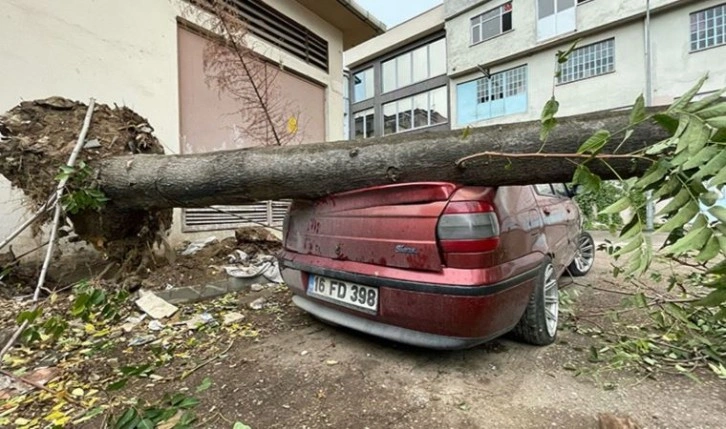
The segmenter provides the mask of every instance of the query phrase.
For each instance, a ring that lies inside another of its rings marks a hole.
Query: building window
[[[372,67],[353,75],[354,86],[353,97],[353,102],[358,102],[370,98],[374,96],[374,72]]]
[[[690,29],[691,51],[695,51],[725,44],[726,42],[726,4],[714,7],[690,14]]]
[[[435,89],[414,95],[414,96],[401,99],[383,105],[384,129],[384,135],[446,123],[448,120],[448,100],[446,86]]]
[[[445,39],[439,39],[439,40],[405,53],[382,63],[383,86],[383,92],[387,92],[404,87],[429,78],[445,74],[446,72],[446,50]]]
[[[510,2],[475,17],[470,20],[471,36],[471,45],[476,44],[496,36],[512,29],[512,3]]]
[[[374,136],[375,130],[375,122],[374,109],[370,109],[363,111],[354,113],[354,119],[355,135],[353,136],[355,139],[364,138],[369,138]]]
[[[538,40],[543,40],[574,31],[576,28],[575,0],[537,0],[537,34]]]
[[[609,39],[604,41],[578,48],[572,51],[567,62],[559,65],[558,83],[565,83],[600,75],[614,71],[614,39]]]
[[[463,125],[482,120],[518,113],[527,112],[527,65],[493,74],[488,77],[484,77],[457,85],[457,123]]]

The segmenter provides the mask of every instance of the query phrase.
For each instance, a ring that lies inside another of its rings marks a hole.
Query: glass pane
[[[472,44],[476,44],[480,42],[481,40],[481,35],[480,33],[481,29],[480,25],[476,25],[471,28],[472,34]]]
[[[354,102],[361,101],[373,97],[374,93],[373,68],[368,69],[363,71],[355,74],[353,77],[354,81]]]
[[[369,110],[365,117],[365,138],[369,138],[374,136],[375,125],[374,116],[373,110]]]
[[[411,115],[412,103],[412,98],[405,98],[397,102],[398,118],[398,131],[408,130],[412,128],[412,119]]]
[[[553,183],[552,186],[556,195],[567,196],[567,190],[564,184],[560,183]]]
[[[448,120],[448,100],[446,86],[430,91],[430,122],[433,126],[435,124],[446,123]]]
[[[550,185],[548,184],[538,184],[534,186],[536,190],[540,195],[548,195],[550,196],[555,195],[554,194]]]
[[[400,88],[408,85],[412,83],[411,78],[411,57],[410,53],[399,56],[396,60],[397,66],[397,83],[396,88]]]
[[[424,94],[419,94],[413,97],[413,106],[414,124],[414,128],[423,127],[429,125],[428,115],[429,116],[428,98],[429,100],[428,93],[422,93]]]
[[[500,23],[498,19],[494,20],[488,21],[482,24],[482,39],[485,40],[493,37],[500,34]]]
[[[360,117],[356,116],[355,119],[355,133],[354,137],[357,138],[363,138],[365,137],[364,132],[364,119],[361,115]]]
[[[560,12],[567,9],[571,8],[575,6],[575,4],[574,0],[557,0],[557,12]]]
[[[428,59],[427,61],[428,53],[428,46],[424,46],[417,49],[412,52],[413,68],[413,82],[416,82],[424,80],[429,77],[428,68]]]
[[[446,43],[445,39],[441,39],[429,45],[429,61],[430,77],[446,74]]]
[[[555,9],[554,4],[555,0],[538,0],[538,17],[539,19],[555,14]]]
[[[508,31],[512,29],[512,13],[511,11],[502,15],[502,32],[504,32]]]
[[[384,105],[383,106],[384,135],[392,134],[397,132],[396,123],[396,102],[392,102]]]
[[[382,63],[382,70],[383,92],[387,92],[396,89],[396,63],[395,59]]]

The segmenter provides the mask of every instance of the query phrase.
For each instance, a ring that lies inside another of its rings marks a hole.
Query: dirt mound
[[[65,165],[76,143],[87,109],[87,105],[60,97],[52,97],[47,99],[23,102],[0,117],[0,173],[28,196],[32,206],[37,207],[43,204],[56,187],[59,167]],[[82,209],[76,213],[68,213],[74,232],[81,238],[114,259],[124,261],[127,268],[142,263],[143,249],[156,242],[171,223],[171,211],[117,210],[110,201],[103,209]],[[146,119],[126,107],[111,106],[96,103],[84,148],[81,152],[76,165],[85,162],[89,167],[87,175],[79,175],[69,186],[69,191],[97,188],[93,168],[99,160],[117,155],[132,154],[163,154],[164,150],[153,133],[153,129]]]

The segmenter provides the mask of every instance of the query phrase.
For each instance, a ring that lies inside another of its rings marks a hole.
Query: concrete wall
[[[615,71],[607,74],[555,86],[553,77],[556,51],[568,48],[566,44],[554,47],[531,56],[528,56],[492,67],[490,71],[494,73],[526,64],[528,73],[527,112],[499,117],[468,124],[460,124],[458,120],[456,90],[458,84],[482,77],[482,73],[478,72],[451,79],[450,105],[452,120],[452,128],[460,128],[467,125],[477,126],[495,123],[507,123],[538,119],[542,108],[550,97],[554,85],[556,96],[560,103],[560,116],[564,116],[630,105],[644,89],[645,75],[643,33],[642,26],[631,25],[582,39],[581,46],[615,37]]]
[[[526,14],[523,10],[534,10],[535,0],[514,1],[513,30],[475,46],[469,46],[468,24],[469,18],[504,3],[504,0],[495,0],[480,4],[470,11],[447,22],[447,47],[451,80],[450,102],[453,129],[465,126],[458,121],[456,92],[457,84],[480,78],[483,74],[476,69],[476,63],[483,64],[493,73],[528,64],[528,107],[526,112],[475,122],[467,125],[475,126],[497,123],[507,123],[538,119],[543,106],[552,94],[556,52],[571,46],[573,35],[537,44],[536,39],[536,22],[534,14]],[[577,6],[578,30],[589,27],[578,46],[582,46],[614,37],[615,49],[615,72],[555,86],[555,94],[560,103],[559,115],[563,116],[631,105],[637,96],[646,91],[645,28],[642,16],[611,25],[615,21],[642,13],[645,1],[606,1],[593,0]],[[690,52],[690,13],[723,3],[724,0],[680,1],[679,7],[672,7],[674,2],[665,0],[652,0],[653,15],[651,20],[652,72],[652,105],[670,104],[708,71],[710,77],[701,94],[726,87],[726,65],[721,59],[726,57],[726,45],[697,52]],[[593,28],[598,22],[603,25],[597,32]],[[460,73],[473,67],[473,71]]]
[[[0,55],[3,72],[0,81],[0,111],[6,111],[22,101],[58,95],[87,102],[89,97],[95,97],[99,103],[126,105],[149,119],[160,141],[170,153],[179,153],[179,112],[177,50],[177,18],[182,12],[179,1],[117,0],[73,0],[55,1],[33,0],[2,0],[0,4]],[[343,79],[342,36],[341,31],[292,0],[266,0],[272,5],[288,16],[306,26],[329,42],[329,72],[318,69],[259,40],[252,41],[255,50],[286,67],[310,78],[326,87],[326,138],[331,141],[344,138],[340,122],[343,115]],[[20,204],[23,198],[21,192],[9,190],[9,183],[0,176],[0,237],[5,237],[27,214]],[[18,251],[32,247],[42,239],[25,234],[13,243]],[[173,241],[181,238],[178,212],[173,230]]]
[[[471,18],[488,11],[508,2],[510,0],[495,0],[480,2],[469,0],[446,0],[446,18],[447,44],[449,59],[449,74],[463,73],[480,65],[486,66],[490,63],[496,62],[526,50],[557,44],[559,39],[578,37],[582,32],[586,33],[606,23],[611,23],[635,17],[645,11],[645,0],[592,0],[576,6],[577,30],[573,33],[564,34],[552,39],[541,41],[537,41],[537,0],[513,0],[512,30],[471,47],[470,24]],[[651,10],[679,2],[684,3],[693,3],[693,0],[651,0]]]
[[[384,33],[366,42],[346,51],[344,55],[345,66],[352,69],[356,68],[362,64],[396,49],[414,42],[420,38],[443,28],[444,24],[444,4],[433,8],[396,26],[389,29]]]
[[[651,26],[653,57],[652,63],[653,69],[653,104],[657,105],[670,104],[676,98],[680,96],[707,72],[709,78],[702,89],[701,94],[717,90],[726,87],[726,44],[696,52],[690,52],[689,35],[689,14],[698,11],[722,4],[725,0],[703,0],[687,5],[686,7],[669,11],[654,17]]]

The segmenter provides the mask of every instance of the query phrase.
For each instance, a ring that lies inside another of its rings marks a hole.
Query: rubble
[[[172,316],[179,308],[160,298],[152,292],[142,293],[140,298],[135,301],[135,304],[146,314],[155,319],[161,319]]]

